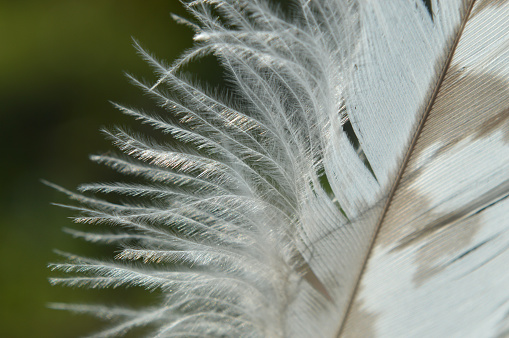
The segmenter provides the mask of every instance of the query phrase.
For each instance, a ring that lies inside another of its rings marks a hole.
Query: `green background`
[[[152,303],[159,295],[138,290],[83,290],[49,286],[48,277],[58,275],[47,268],[47,263],[63,260],[51,250],[56,249],[96,258],[112,256],[112,248],[103,248],[74,239],[60,230],[64,227],[88,228],[75,226],[69,218],[74,212],[50,205],[51,202],[69,203],[64,195],[43,185],[40,180],[45,179],[72,190],[81,183],[117,180],[117,174],[88,160],[88,154],[104,152],[114,148],[98,130],[104,126],[125,125],[139,127],[112,107],[109,100],[132,106],[147,107],[147,98],[125,78],[123,71],[128,72],[141,79],[155,80],[150,68],[137,54],[132,45],[132,36],[160,59],[170,63],[192,44],[192,33],[188,28],[171,21],[170,13],[187,16],[178,0],[0,0],[0,192],[0,337],[76,337],[97,331],[104,322],[88,316],[48,309],[46,304],[53,302],[98,304],[102,303],[134,306]],[[220,81],[214,62],[209,59],[199,62],[189,69],[210,84]],[[284,5],[287,1],[277,0],[278,5]]]
[[[105,126],[134,124],[111,106],[109,100],[139,107],[146,100],[140,90],[131,85],[124,75],[124,71],[152,81],[151,69],[137,54],[132,45],[132,36],[160,59],[170,62],[192,45],[192,32],[187,28],[172,21],[170,13],[185,14],[177,0],[58,0],[2,0],[0,5],[0,121],[1,152],[0,255],[0,337],[74,337],[97,331],[103,323],[86,315],[74,315],[64,311],[51,310],[45,306],[50,302],[136,304],[147,303],[157,295],[138,290],[126,291],[106,291],[71,289],[50,285],[47,277],[56,275],[47,268],[48,263],[62,260],[53,249],[95,257],[101,257],[112,252],[75,239],[62,232],[63,227],[76,227],[69,218],[74,212],[50,205],[51,202],[68,203],[65,196],[40,183],[42,178],[72,190],[81,183],[113,180],[116,174],[87,160],[89,154],[103,152],[113,148],[98,129]]]

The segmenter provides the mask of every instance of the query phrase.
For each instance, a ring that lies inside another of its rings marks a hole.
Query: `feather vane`
[[[131,158],[115,155],[94,155],[91,159],[147,183],[105,183],[82,185],[78,194],[58,188],[80,203],[78,222],[114,225],[119,233],[87,233],[69,229],[71,235],[93,242],[117,243],[123,246],[114,263],[65,255],[71,262],[51,265],[54,270],[77,273],[79,277],[53,278],[51,283],[94,288],[132,286],[161,290],[163,299],[157,307],[139,310],[109,308],[93,305],[53,305],[80,312],[96,312],[119,321],[96,336],[111,337],[141,326],[151,326],[153,336],[313,337],[502,336],[509,332],[508,274],[504,271],[509,261],[508,202],[509,178],[509,1],[470,0],[430,1],[320,0],[297,0],[290,16],[261,0],[198,0],[185,3],[197,22],[176,18],[195,30],[196,46],[168,68],[138,46],[143,56],[160,77],[153,85],[132,80],[155,99],[168,116],[159,116],[116,104],[117,108],[176,142],[162,144],[119,129],[108,133],[116,146]],[[218,58],[233,83],[232,99],[218,98],[186,80],[180,73],[182,65],[210,52]],[[110,202],[94,195],[127,196],[132,202]]]

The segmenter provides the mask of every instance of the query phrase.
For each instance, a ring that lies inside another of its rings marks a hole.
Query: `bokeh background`
[[[40,180],[45,179],[70,189],[82,183],[113,180],[117,174],[88,160],[88,154],[103,152],[113,148],[99,131],[102,126],[133,125],[131,121],[111,106],[109,100],[134,106],[142,105],[147,98],[125,78],[124,71],[134,74],[139,78],[154,79],[150,68],[137,54],[132,45],[132,36],[159,58],[170,62],[192,45],[192,32],[186,27],[171,21],[170,13],[186,15],[178,0],[0,0],[0,171],[0,216],[0,337],[78,337],[98,330],[104,323],[89,316],[48,309],[47,304],[51,302],[85,303],[142,304],[157,296],[140,290],[110,291],[72,289],[50,286],[48,277],[54,275],[47,267],[48,262],[62,261],[53,249],[100,258],[108,250],[74,239],[61,231],[63,227],[75,227],[69,217],[73,215],[72,211],[52,206],[50,202],[67,203],[66,197],[42,184]],[[196,70],[204,74],[209,67],[206,61],[196,64]]]

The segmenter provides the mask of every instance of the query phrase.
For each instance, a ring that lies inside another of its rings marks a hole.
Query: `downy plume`
[[[124,249],[110,262],[64,254],[69,260],[51,267],[77,276],[52,279],[51,283],[95,288],[137,286],[162,292],[161,302],[143,310],[94,305],[53,305],[112,319],[112,326],[95,335],[102,338],[121,335],[136,327],[147,326],[154,337],[338,337],[493,337],[509,335],[509,8],[508,0],[388,0],[296,0],[288,12],[282,12],[264,0],[197,0],[184,3],[195,19],[174,18],[195,30],[195,46],[168,68],[140,48],[142,54],[160,76],[155,83],[134,82],[154,98],[163,114],[116,105],[123,112],[165,134],[167,144],[118,128],[107,133],[123,154],[95,155],[92,160],[133,178],[135,183],[103,183],[82,185],[77,193],[61,190],[79,203],[77,222],[112,225],[117,231],[92,233],[68,230],[72,235],[93,242],[115,243]],[[181,67],[194,59],[209,54],[217,56],[233,84],[229,98],[211,94],[182,77]],[[129,196],[125,203],[118,202],[118,196]]]

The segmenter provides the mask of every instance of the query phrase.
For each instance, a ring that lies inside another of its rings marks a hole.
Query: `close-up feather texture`
[[[62,253],[68,261],[49,265],[52,269],[76,275],[51,278],[53,284],[99,288],[136,286],[160,292],[160,302],[148,308],[124,308],[102,304],[54,304],[50,306],[112,319],[111,326],[93,335],[99,337],[118,336],[144,326],[151,337],[496,337],[509,335],[509,20],[509,0],[487,0],[296,0],[282,10],[277,3],[260,0],[197,0],[183,3],[193,18],[173,17],[194,30],[195,46],[168,66],[136,44],[143,58],[153,66],[159,78],[151,84],[129,77],[155,101],[154,108],[139,109],[115,103],[118,110],[157,130],[151,138],[120,128],[106,131],[122,154],[108,153],[90,156],[92,160],[128,176],[131,182],[84,184],[75,193],[48,183],[78,202],[76,222],[98,224],[96,232],[67,230],[71,235],[92,242],[114,244],[122,248],[113,260],[98,260]],[[224,69],[228,84],[220,91],[209,90],[186,77],[183,69],[194,60],[212,54]]]

